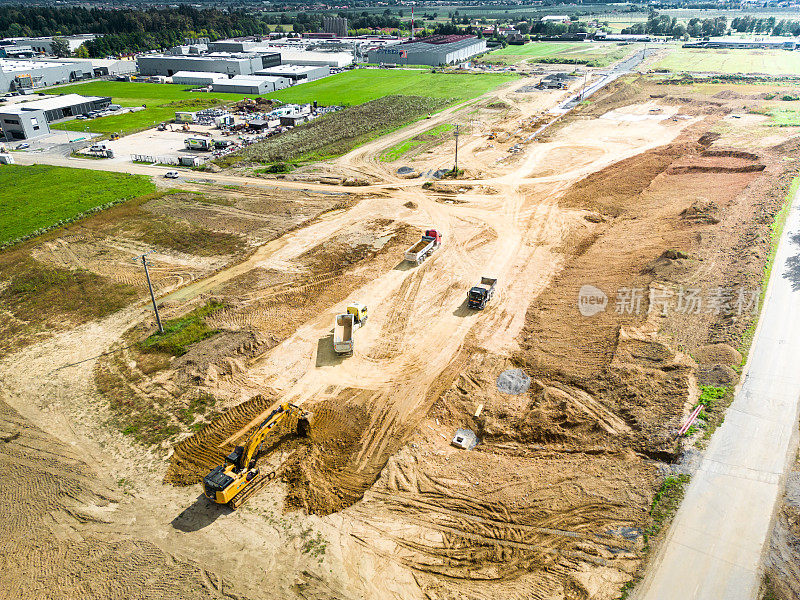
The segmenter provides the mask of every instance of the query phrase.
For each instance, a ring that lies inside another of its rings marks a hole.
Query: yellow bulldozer
[[[269,414],[254,430],[243,445],[238,446],[227,456],[224,464],[213,468],[202,480],[204,495],[212,501],[219,504],[227,504],[230,508],[235,509],[275,477],[275,471],[261,472],[257,464],[259,456],[265,446],[265,441],[269,447],[282,438],[289,435],[298,435],[304,437],[308,434],[312,415],[293,404],[283,403]]]

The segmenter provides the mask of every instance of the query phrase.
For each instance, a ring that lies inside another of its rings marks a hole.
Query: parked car
[[[82,114],[75,117],[79,120],[87,120],[89,117],[86,115]]]
[[[164,176],[166,178],[170,178],[175,179],[179,178],[180,175],[178,171],[172,170],[171,171],[167,171]]]
[[[16,147],[17,150],[21,150],[26,149],[30,147],[30,144],[28,143],[20,143],[22,144],[18,144]]]

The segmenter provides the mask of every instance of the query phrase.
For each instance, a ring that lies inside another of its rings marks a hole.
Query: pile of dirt
[[[365,478],[363,473],[358,473],[355,465],[358,446],[371,419],[358,404],[352,401],[352,390],[345,390],[340,398],[311,406],[313,417],[308,439],[283,465],[281,478],[290,485],[285,504],[290,507],[301,508],[312,514],[329,514],[346,508],[358,500],[377,475],[372,473],[372,479]],[[339,404],[341,397],[350,398],[350,402]]]
[[[230,409],[199,432],[174,446],[174,450],[164,478],[164,482],[176,485],[190,485],[198,483],[211,469],[225,462],[225,458],[237,444],[241,444],[243,440],[230,438],[265,413],[267,413],[276,399],[257,396]]]
[[[224,331],[193,345],[187,353],[175,359],[170,366],[178,372],[178,376],[205,386],[213,386],[219,377],[245,371],[245,361],[262,354],[276,345],[279,341],[274,335],[262,334],[256,330],[246,329],[237,331]]]

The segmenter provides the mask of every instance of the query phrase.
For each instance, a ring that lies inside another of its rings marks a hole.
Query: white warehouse
[[[210,85],[221,80],[227,80],[228,76],[223,73],[206,72],[186,71],[179,71],[172,76],[172,84],[193,85]]]
[[[261,95],[267,93],[276,91],[290,86],[290,80],[282,77],[256,76],[238,76],[233,78],[216,81],[212,84],[212,92]]]

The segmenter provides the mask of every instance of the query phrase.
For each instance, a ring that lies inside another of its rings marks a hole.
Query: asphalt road
[[[795,197],[779,246],[760,321],[750,353],[744,379],[722,425],[714,434],[699,468],[687,489],[685,498],[668,532],[665,542],[633,597],[643,600],[755,600],[761,581],[760,564],[776,503],[782,490],[783,479],[793,460],[797,445],[798,417],[800,412],[800,198],[800,192]]]

